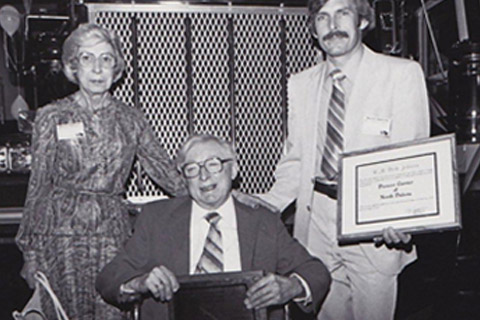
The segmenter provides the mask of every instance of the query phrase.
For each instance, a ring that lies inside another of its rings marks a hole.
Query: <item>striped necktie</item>
[[[338,166],[339,154],[344,150],[344,139],[343,135],[344,127],[345,97],[344,90],[340,82],[346,77],[338,68],[329,73],[332,78],[333,86],[329,106],[327,120],[327,131],[326,138],[321,166],[321,171],[329,181],[336,181],[338,170]]]
[[[216,273],[223,272],[223,260],[222,237],[221,233],[218,229],[217,224],[221,218],[221,217],[217,212],[213,212],[206,215],[205,218],[209,223],[210,225],[203,251],[195,270],[195,274]]]

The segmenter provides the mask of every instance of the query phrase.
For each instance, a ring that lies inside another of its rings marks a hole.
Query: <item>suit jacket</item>
[[[136,223],[134,234],[120,253],[102,270],[97,279],[97,289],[106,301],[115,305],[121,305],[120,292],[120,285],[135,277],[146,273],[156,266],[163,265],[172,271],[176,276],[189,274],[190,230],[190,222],[192,201],[188,198],[183,197],[174,199],[158,201],[148,204],[142,211]],[[330,277],[326,268],[319,260],[310,256],[304,248],[288,234],[280,219],[270,212],[262,208],[254,209],[241,204],[234,200],[236,213],[242,271],[262,270],[285,275],[295,272],[306,280],[311,290],[313,302],[304,310],[308,312],[316,312],[329,287]],[[156,301],[152,298],[147,298],[143,303],[141,313],[143,319],[168,319],[166,304]],[[271,319],[278,319],[278,308],[271,313]]]
[[[365,46],[364,51],[346,108],[344,130],[345,152],[381,146],[399,142],[428,137],[430,132],[429,106],[423,72],[419,64],[413,61],[375,53]],[[271,190],[261,198],[282,210],[296,198],[297,208],[294,225],[294,236],[303,244],[308,247],[307,243],[312,206],[316,159],[318,155],[317,143],[322,151],[326,135],[328,104],[321,105],[322,89],[327,70],[327,62],[321,62],[315,66],[291,77],[288,90],[289,108],[287,151],[279,162],[275,173],[276,181]],[[361,247],[374,266],[380,271],[387,274],[396,274],[407,264],[416,258],[415,253],[409,254],[367,244]],[[390,120],[390,130],[388,134],[369,134],[366,129],[364,120],[366,116]]]

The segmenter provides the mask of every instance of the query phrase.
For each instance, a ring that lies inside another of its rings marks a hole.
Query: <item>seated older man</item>
[[[189,138],[177,155],[177,166],[186,181],[190,196],[154,202],[147,205],[137,220],[134,233],[122,251],[103,270],[97,278],[97,289],[106,301],[118,306],[139,296],[144,298],[141,313],[142,319],[168,319],[166,303],[180,287],[176,276],[189,274],[263,270],[268,274],[248,289],[244,303],[247,308],[261,308],[275,306],[269,309],[269,319],[280,319],[281,306],[293,300],[306,313],[316,313],[330,286],[330,275],[322,262],[308,254],[306,250],[288,234],[279,217],[263,208],[252,208],[241,204],[231,197],[231,185],[238,172],[238,165],[231,145],[211,135],[197,135]]]

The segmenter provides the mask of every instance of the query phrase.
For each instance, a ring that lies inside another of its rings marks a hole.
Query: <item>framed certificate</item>
[[[402,231],[414,234],[461,228],[458,177],[456,168],[455,139],[453,133],[436,137],[343,154],[340,161],[338,193],[338,241],[342,243],[365,241],[382,234],[383,229],[390,226]]]
[[[175,294],[172,300],[169,304],[169,320],[200,320],[223,319],[254,320],[267,320],[267,309],[249,310],[244,306],[244,302],[248,288],[261,278],[265,274],[261,271],[251,271],[249,272],[234,272],[215,274],[185,276],[177,278],[181,287]]]

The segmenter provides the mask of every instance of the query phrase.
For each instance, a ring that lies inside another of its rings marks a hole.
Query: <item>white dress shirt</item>
[[[230,196],[225,203],[216,210],[208,210],[201,207],[193,201],[192,204],[192,213],[190,223],[190,267],[189,265],[190,274],[194,274],[197,265],[202,254],[210,225],[205,216],[211,212],[217,212],[221,218],[217,224],[217,228],[221,232],[222,238],[223,259],[224,271],[226,272],[241,271],[241,263],[240,252],[237,228],[237,222],[235,209],[233,201]]]
[[[342,80],[341,84],[344,90],[344,94],[345,112],[347,112],[349,98],[353,89],[354,83],[363,54],[363,49],[362,51],[357,52],[353,58],[348,60],[345,65],[340,68],[341,72],[346,76],[344,80]],[[334,65],[327,57],[327,68],[322,89],[323,93],[321,96],[321,105],[329,105],[331,97],[333,81],[330,75],[332,71],[339,68]],[[328,184],[330,183],[321,170],[321,163],[324,158],[319,155],[323,154],[323,149],[325,144],[323,140],[322,143],[317,143],[316,170],[316,176],[321,178],[319,179]],[[318,130],[326,130],[326,127],[322,124],[325,120],[320,118],[316,121],[319,121]],[[316,133],[325,138],[326,140],[326,134]]]

